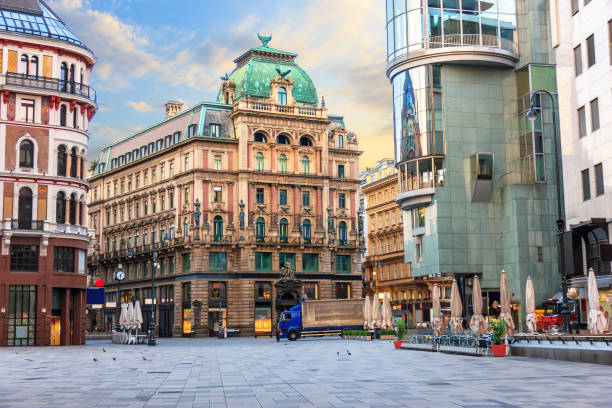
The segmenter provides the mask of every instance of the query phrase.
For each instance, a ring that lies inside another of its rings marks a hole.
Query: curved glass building
[[[523,1],[509,0],[386,0],[387,72],[393,91],[395,161],[398,168],[398,192],[396,200],[403,210],[405,260],[414,277],[454,275],[459,281],[467,316],[471,297],[471,280],[474,275],[480,276],[487,305],[499,298],[499,277],[502,269],[507,270],[519,312],[526,276],[537,276],[538,299],[550,298],[558,284],[555,229],[557,195],[554,168],[555,163],[550,100],[538,101],[539,118],[534,125],[524,118],[532,92],[541,89],[556,93],[556,85],[547,18],[548,2],[544,0]],[[411,316],[411,307],[402,304],[408,322],[430,321],[426,312],[421,317]]]

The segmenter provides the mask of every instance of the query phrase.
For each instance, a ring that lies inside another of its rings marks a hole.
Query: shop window
[[[270,333],[272,330],[272,308],[269,306],[255,306],[254,317],[255,333]]]
[[[10,245],[10,271],[33,272],[38,272],[38,246],[34,245]]]
[[[270,282],[255,282],[255,297],[257,301],[271,301],[271,299],[272,287]]]
[[[226,307],[227,293],[227,288],[225,282],[220,282],[217,281],[208,283],[209,297],[209,307],[218,308],[220,303],[222,307]]]
[[[319,286],[317,282],[304,282],[302,286],[302,294],[305,295],[307,299],[314,300],[318,300],[319,298],[318,287]]]

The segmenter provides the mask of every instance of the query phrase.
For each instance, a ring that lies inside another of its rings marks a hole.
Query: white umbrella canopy
[[[451,291],[451,318],[449,324],[453,331],[457,331],[462,330],[463,326],[462,317],[462,303],[459,292],[458,287],[457,280],[453,279]]]
[[[140,304],[139,299],[135,301],[134,309],[136,329],[140,331],[143,322],[143,318]]]
[[[126,323],[126,328],[129,329],[134,329],[136,326],[135,321],[134,306],[132,302],[128,300],[127,304]]]
[[[506,332],[508,336],[512,336],[515,328],[511,312],[510,293],[508,281],[506,272],[502,269],[501,275],[500,288],[501,308],[500,319],[504,319],[506,323]]]
[[[374,329],[380,327],[381,314],[380,310],[379,297],[375,294],[373,297],[372,303],[371,316],[371,328]]]
[[[440,302],[440,293],[438,285],[434,284],[432,296],[432,326],[434,335],[440,335],[441,333]]]
[[[482,314],[483,303],[481,287],[478,276],[474,276],[472,291],[473,289],[472,299],[473,311],[473,315],[470,322],[470,326],[471,330],[479,336],[483,335],[486,331],[486,325],[485,320]]]
[[[366,296],[364,302],[364,329],[370,329],[371,311],[372,304],[368,294]]]
[[[597,284],[594,272],[594,270],[590,267],[588,277],[588,293],[589,315],[589,330],[591,334],[602,334],[607,324],[607,320],[600,308],[599,293],[597,288]]]
[[[535,333],[537,329],[537,318],[535,312],[535,296],[533,283],[530,275],[527,280],[526,287],[525,298],[526,296],[526,322],[527,328],[530,333]]]
[[[127,323],[127,307],[128,307],[126,303],[121,303],[121,311],[119,319],[119,323],[120,327],[125,327]]]
[[[392,316],[392,311],[390,303],[389,295],[385,292],[383,300],[383,328],[390,329],[394,328],[393,327]]]

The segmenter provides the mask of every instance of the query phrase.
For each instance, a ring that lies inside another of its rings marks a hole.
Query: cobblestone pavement
[[[209,339],[160,339],[157,348],[138,345],[114,345],[107,341],[90,341],[86,346],[34,348],[0,348],[0,407],[101,407],[125,408],[138,407],[450,407],[612,407],[609,385],[612,368],[605,366],[513,357],[501,358],[473,357],[394,349],[390,341],[347,341],[334,338],[313,339],[276,343],[275,339],[232,338],[227,340]]]

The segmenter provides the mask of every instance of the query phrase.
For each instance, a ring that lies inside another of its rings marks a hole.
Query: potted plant
[[[506,323],[504,319],[501,319],[496,322],[494,321],[490,321],[489,326],[492,331],[492,341],[491,348],[493,356],[498,357],[504,357],[506,354],[506,350],[507,346],[503,342],[503,337],[506,331]]]
[[[400,349],[402,344],[406,341],[403,340],[406,334],[406,324],[404,320],[402,319],[403,320],[398,320],[396,323],[396,334],[397,338],[394,342],[395,349]]]

